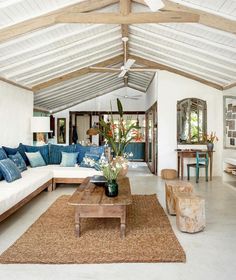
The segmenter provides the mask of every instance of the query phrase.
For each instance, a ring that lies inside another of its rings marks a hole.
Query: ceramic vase
[[[214,144],[212,143],[207,143],[207,150],[209,151],[213,151],[214,147]]]
[[[105,188],[105,192],[106,196],[111,197],[116,197],[118,194],[118,185],[116,181],[117,180],[112,180],[107,182],[106,181]]]

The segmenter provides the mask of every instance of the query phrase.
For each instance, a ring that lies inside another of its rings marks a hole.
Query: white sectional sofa
[[[55,190],[57,183],[81,183],[86,177],[95,175],[99,175],[102,173],[92,168],[76,167],[62,167],[58,165],[47,165],[47,166],[32,168],[28,168],[26,171],[22,172],[22,178],[15,181],[11,183],[8,183],[4,180],[0,182],[0,222],[4,220],[18,209],[25,204],[42,191],[46,189],[49,191]]]

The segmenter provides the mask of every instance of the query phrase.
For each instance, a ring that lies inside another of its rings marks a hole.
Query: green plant
[[[116,124],[114,120],[112,113],[112,107],[111,109],[110,118],[110,122],[106,122],[102,119],[100,119],[100,124],[101,128],[99,129],[99,133],[103,135],[112,148],[114,152],[115,156],[123,156],[125,148],[131,141],[136,139],[137,137],[137,130],[141,129],[140,128],[137,124],[135,124],[128,120],[124,120],[123,115],[123,107],[121,102],[117,97],[117,107],[119,115],[119,118]]]
[[[107,180],[108,181],[116,180],[118,175],[122,168],[123,168],[121,164],[112,162],[111,163],[101,164],[100,166],[101,172],[102,170],[103,175]]]

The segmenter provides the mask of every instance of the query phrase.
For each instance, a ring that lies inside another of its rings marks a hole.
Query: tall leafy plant
[[[137,130],[141,129],[140,128],[137,124],[135,124],[128,120],[124,120],[123,115],[124,115],[123,108],[121,101],[117,98],[117,107],[119,115],[119,118],[116,124],[114,120],[112,113],[112,109],[111,107],[110,120],[112,121],[106,122],[102,119],[100,119],[100,127],[101,127],[99,131],[101,135],[103,135],[112,148],[114,152],[115,156],[123,156],[125,148],[131,141],[136,139],[137,135]]]

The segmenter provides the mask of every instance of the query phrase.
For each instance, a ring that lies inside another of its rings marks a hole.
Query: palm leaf
[[[121,101],[120,102],[119,98],[117,98],[117,106],[119,114],[122,119],[123,116],[123,107]]]

